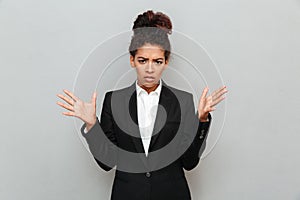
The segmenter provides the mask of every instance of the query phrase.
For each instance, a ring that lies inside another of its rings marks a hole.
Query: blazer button
[[[151,175],[150,171],[149,173],[148,171],[146,174],[146,177],[150,177]]]
[[[202,139],[203,139],[205,132],[204,130],[201,130],[201,134],[199,138]]]

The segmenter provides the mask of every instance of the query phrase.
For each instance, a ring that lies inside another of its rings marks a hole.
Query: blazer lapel
[[[142,140],[140,135],[140,131],[138,125],[137,106],[137,99],[135,81],[128,89],[127,95],[126,95],[124,103],[125,108],[128,108],[129,114],[127,120],[127,129],[132,137],[131,138],[134,145],[135,145],[136,151],[146,167],[148,167],[148,164],[143,145]]]
[[[137,98],[135,82],[128,88],[127,96],[126,94],[125,101],[125,108],[128,107],[129,109],[129,113],[131,117],[127,119],[127,130],[130,131],[130,134],[135,136],[136,137],[132,137],[132,140],[138,153],[140,153],[140,156],[143,161],[146,165],[147,167],[147,157],[146,157],[141,137],[140,131],[138,125],[137,102]],[[167,119],[167,113],[169,113],[169,108],[168,104],[170,103],[170,98],[168,94],[168,88],[167,90],[168,85],[162,80],[162,86],[161,93],[159,99],[158,105],[157,112],[152,133],[151,141],[150,142],[149,151],[154,148],[156,143],[157,143],[159,137],[161,137],[161,134],[158,134],[163,127]]]
[[[156,117],[155,120],[154,127],[152,133],[152,135],[149,147],[149,152],[154,149],[154,148],[157,143],[159,136],[160,138],[162,134],[159,134],[168,119],[167,118],[169,111],[169,106],[171,102],[170,96],[168,94],[169,90],[167,89],[167,85],[162,79],[162,88],[161,93],[159,99]]]

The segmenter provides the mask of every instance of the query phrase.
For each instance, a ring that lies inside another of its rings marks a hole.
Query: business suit
[[[111,199],[114,200],[178,200],[190,200],[191,196],[183,169],[190,170],[194,168],[199,163],[200,157],[204,150],[211,121],[211,115],[209,114],[209,122],[200,122],[195,111],[192,94],[169,86],[162,79],[162,86],[156,118],[149,148],[149,154],[146,158],[141,139],[139,135],[137,112],[137,103],[135,87],[134,83],[128,87],[106,93],[103,104],[100,123],[98,117],[95,125],[90,129],[88,133],[84,133],[85,123],[81,129],[82,135],[84,136],[96,161],[101,168],[108,171],[116,165],[116,171],[112,189]]]

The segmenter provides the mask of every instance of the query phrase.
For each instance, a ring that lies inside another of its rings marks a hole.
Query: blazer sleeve
[[[114,130],[114,122],[111,109],[111,97],[112,91],[108,91],[105,95],[102,108],[101,116],[101,120],[99,122],[98,116],[95,124],[89,131],[85,133],[84,130],[86,126],[86,123],[83,124],[81,128],[81,132],[83,136],[86,140],[88,144],[90,150],[95,160],[100,167],[106,171],[110,170],[116,165],[117,155],[117,142]]]
[[[197,166],[200,160],[200,158],[204,150],[206,145],[206,141],[208,134],[212,118],[210,112],[208,116],[209,121],[207,122],[201,122],[198,118],[198,110],[195,115],[195,109],[193,101],[193,97],[190,93],[188,100],[186,113],[184,116],[184,132],[182,142],[182,147],[187,147],[186,150],[180,158],[182,165],[183,168],[187,170],[191,170]],[[192,125],[195,128],[191,128]],[[191,133],[191,131],[197,133]]]

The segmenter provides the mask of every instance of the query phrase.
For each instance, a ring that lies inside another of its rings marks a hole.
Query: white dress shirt
[[[147,91],[142,88],[137,84],[137,79],[136,81],[137,103],[137,108],[138,120],[139,128],[146,156],[148,155],[148,151],[151,139],[152,133],[157,112],[158,104],[162,86],[161,80],[159,80],[159,86],[153,91],[151,91],[148,95]]]
[[[142,88],[137,84],[137,80],[135,81],[137,98],[137,111],[139,128],[146,156],[148,155],[148,151],[151,139],[152,133],[157,112],[158,104],[162,86],[161,79],[159,81],[159,86],[153,91],[151,91],[148,95],[147,91]],[[84,132],[87,133],[87,130],[85,126]]]

